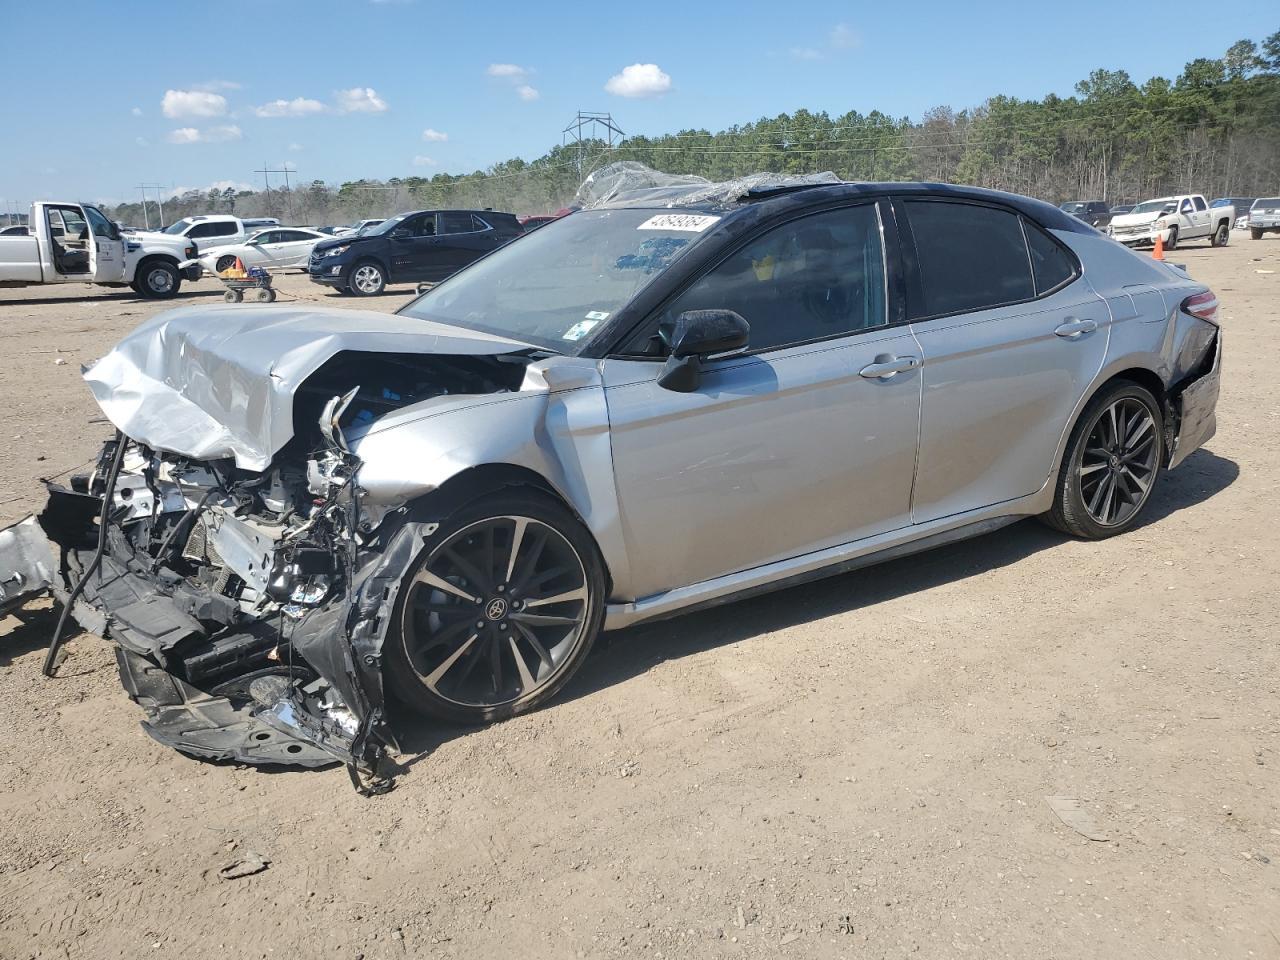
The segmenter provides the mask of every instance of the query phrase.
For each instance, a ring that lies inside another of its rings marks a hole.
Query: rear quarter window
[[[997,208],[957,202],[908,200],[903,203],[914,239],[922,300],[911,309],[915,319],[985,309],[1035,298],[1035,283],[1019,216]]]
[[[1037,296],[1041,296],[1069,282],[1076,276],[1077,268],[1074,258],[1063,246],[1034,224],[1024,219],[1025,234],[1032,265],[1034,282]]]

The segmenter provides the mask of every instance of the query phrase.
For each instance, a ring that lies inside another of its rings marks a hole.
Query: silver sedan
[[[498,720],[544,704],[568,683],[600,632],[847,570],[1035,517],[1079,539],[1109,538],[1139,523],[1162,478],[1214,434],[1221,343],[1215,295],[1175,266],[1138,255],[1046,203],[960,186],[799,183],[615,194],[497,250],[424,294],[395,316],[315,308],[196,308],[164,314],[137,329],[85,375],[118,434],[78,490],[53,490],[45,527],[68,550],[78,587],[121,648],[122,675],[155,737],[189,753],[264,763],[325,763],[341,757],[368,778],[380,745],[395,742],[386,707],[391,694],[438,719],[467,722]]]

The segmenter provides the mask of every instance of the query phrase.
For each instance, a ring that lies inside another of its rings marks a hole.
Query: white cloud
[[[520,99],[526,101],[530,101],[537,100],[540,96],[539,91],[533,87],[527,84],[522,84],[516,88],[516,92]]]
[[[809,47],[792,47],[789,52],[794,59],[810,61],[814,61],[822,59],[823,55],[819,50]]]
[[[297,117],[312,115],[326,111],[327,107],[321,101],[302,97],[297,97],[291,100],[278,99],[253,109],[256,116],[264,118]]]
[[[193,91],[167,90],[162,100],[162,110],[165,117],[172,119],[187,117],[213,117],[225,115],[227,103],[225,98],[218,94],[202,91]]]
[[[608,80],[604,89],[611,94],[631,98],[641,98],[659,96],[668,92],[671,86],[671,78],[655,64],[650,63],[646,64],[637,63],[628,66]]]
[[[338,111],[343,113],[358,112],[378,113],[388,111],[388,104],[379,96],[373,88],[363,87],[357,87],[335,92],[335,99]]]
[[[304,149],[301,144],[294,142],[289,144],[287,149],[291,152],[298,152]]]
[[[142,108],[136,106],[132,108],[131,113],[134,117],[141,117],[143,114]]]
[[[194,85],[193,89],[203,91],[207,91],[211,92],[219,90],[240,90],[242,85],[238,82],[222,80],[214,80]]]
[[[849,49],[859,46],[861,42],[861,37],[855,30],[845,23],[839,23],[829,32],[829,41],[831,46],[836,49]]]
[[[237,125],[224,125],[209,128],[202,130],[191,127],[186,127],[175,129],[168,134],[167,138],[170,143],[177,144],[210,143],[223,142],[242,139],[242,132]]]
[[[448,141],[449,137],[447,133],[435,130],[434,128],[426,128],[422,134],[422,140],[428,142],[444,142]]]
[[[522,80],[528,76],[531,72],[529,69],[515,64],[503,63],[495,63],[489,65],[485,73],[492,77],[510,78],[514,80]]]
[[[415,155],[413,159],[413,165],[419,167],[429,167],[437,165],[437,161],[429,156],[421,155]]]

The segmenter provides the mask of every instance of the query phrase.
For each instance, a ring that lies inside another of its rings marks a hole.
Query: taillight
[[[1187,297],[1181,304],[1182,311],[1198,318],[1217,325],[1218,319],[1219,302],[1215,294],[1211,290]]]

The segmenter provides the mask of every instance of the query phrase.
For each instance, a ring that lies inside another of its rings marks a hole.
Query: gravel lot
[[[1280,236],[1252,242],[1236,234],[1229,248],[1186,247],[1171,255],[1220,294],[1227,340],[1218,437],[1164,480],[1139,530],[1097,545],[1070,541],[1030,521],[961,545],[704,613],[610,635],[560,700],[544,711],[480,731],[419,727],[398,789],[381,799],[359,799],[342,770],[276,773],[190,761],[147,739],[117,680],[108,644],[81,635],[56,681],[38,675],[53,616],[47,604],[0,623],[0,818],[0,958],[275,957],[859,957],[1161,958],[1280,957],[1280,603],[1280,324]],[[0,517],[11,522],[40,504],[39,479],[81,465],[108,431],[77,371],[159,306],[123,292],[0,290],[0,406],[6,417],[0,459]],[[293,275],[280,284],[289,297],[388,311],[408,300],[408,287],[372,301],[339,298]],[[1045,799],[1080,797],[1105,841],[1090,841],[1058,820]],[[263,873],[219,880],[218,869],[251,852],[271,861]],[[212,303],[222,288],[210,279],[184,288],[180,303]]]

